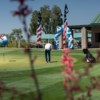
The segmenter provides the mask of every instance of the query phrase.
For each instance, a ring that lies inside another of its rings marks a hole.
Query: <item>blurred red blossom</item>
[[[64,54],[69,54],[70,53],[70,49],[66,48],[64,48],[63,51]]]
[[[93,89],[97,89],[100,90],[100,76],[91,76],[90,71],[90,69],[94,67],[94,64],[93,63],[89,63],[85,68],[84,66],[83,72],[79,72],[79,70],[75,70],[74,67],[74,57],[73,57],[69,55],[70,51],[68,48],[66,48],[62,50],[63,54],[62,59],[62,63],[64,66],[64,70],[62,71],[62,75],[63,73],[65,77],[63,82],[64,88],[66,92],[66,96],[68,100],[76,100],[75,95],[77,93],[82,93],[81,94],[81,96],[77,97],[77,100],[86,100],[84,99],[89,98],[91,100],[92,92]],[[83,77],[87,77],[90,82],[90,84],[89,85],[85,84],[84,85],[85,90],[86,88],[86,94],[84,94],[81,92],[85,91],[82,89],[83,87],[81,87],[81,83],[80,85],[81,81],[85,78]],[[97,59],[99,63],[100,55],[100,50],[97,54]]]
[[[25,1],[30,1],[28,0],[10,0],[13,1],[17,1],[19,3],[18,10],[14,11],[13,14],[14,16],[18,16],[20,19],[23,25],[23,29],[27,38],[27,43],[28,43],[26,47],[24,48],[24,52],[27,54],[29,58],[30,66],[32,74],[32,78],[35,84],[38,97],[37,95],[37,99],[39,100],[42,100],[41,92],[39,86],[38,80],[36,74],[34,66],[34,62],[36,58],[37,57],[33,57],[32,54],[32,52],[30,46],[30,44],[31,40],[30,42],[31,35],[29,34],[31,34],[27,26],[26,18],[32,11],[29,7],[29,6],[25,4]]]
[[[13,14],[14,16],[25,17],[31,13],[32,12],[29,8],[25,3],[26,0],[10,0],[12,1],[16,1],[21,5],[18,6],[18,10],[14,11]]]
[[[20,2],[21,5],[23,5],[26,0],[10,0],[12,1],[16,1]]]
[[[64,54],[62,57],[62,64],[65,65],[65,72],[71,73],[73,70],[74,63],[73,65],[74,58],[73,57],[68,55],[70,51],[70,50],[66,48],[66,49],[63,50]]]

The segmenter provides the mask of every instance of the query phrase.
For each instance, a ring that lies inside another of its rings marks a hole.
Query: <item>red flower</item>
[[[66,48],[64,48],[63,51],[63,53],[67,54],[70,53],[70,49]]]
[[[70,51],[66,51],[67,49],[63,52],[65,53],[62,57],[62,64],[65,65],[66,69],[65,67],[66,72],[71,73],[72,73],[74,64],[73,65],[74,58],[68,55],[68,52]],[[67,54],[67,55],[66,56],[66,54]]]

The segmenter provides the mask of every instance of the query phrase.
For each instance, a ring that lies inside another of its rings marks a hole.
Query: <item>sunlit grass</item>
[[[29,62],[28,56],[25,53],[24,55],[23,49],[15,49],[5,48],[5,50],[1,49],[0,50],[0,80],[4,82],[7,86],[12,87],[16,87],[16,89],[22,92],[31,94],[33,92],[36,90],[34,82],[30,76],[31,76],[31,72]],[[64,68],[64,67],[61,63],[61,59],[62,53],[60,50],[58,51],[55,50],[51,52],[52,59],[51,63],[46,63],[44,57],[44,51],[43,49],[39,50],[35,49],[32,49],[32,55],[37,57],[34,63],[34,67],[35,67],[39,83],[39,85],[43,95],[43,100],[65,100],[65,92],[63,86],[63,81],[64,77],[61,73],[61,72]],[[84,70],[83,69],[87,64],[83,62],[82,61],[85,55],[83,54],[81,50],[71,50],[71,51],[70,55],[74,56],[75,59],[74,62],[75,67],[74,68],[80,71],[80,72]],[[91,69],[91,75],[100,75],[100,65],[98,64],[97,63],[93,69]],[[93,91],[93,97],[95,100],[99,100],[100,96],[100,92],[96,91]],[[86,84],[88,80],[87,78],[84,78],[82,81],[81,85],[84,86],[84,84]],[[93,52],[93,55],[97,56],[96,55],[95,51],[90,51]],[[6,95],[5,100],[8,100],[8,98]],[[95,98],[96,96],[99,98]],[[78,95],[80,95],[79,93]]]

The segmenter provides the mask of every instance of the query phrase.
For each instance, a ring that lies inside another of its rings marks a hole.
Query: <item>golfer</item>
[[[45,59],[48,64],[51,60],[51,54],[52,44],[48,43],[46,43],[45,46]]]

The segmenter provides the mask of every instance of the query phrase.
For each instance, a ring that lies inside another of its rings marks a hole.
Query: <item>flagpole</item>
[[[36,31],[37,39],[37,45],[38,49],[41,44],[41,38],[42,32],[41,19],[42,21],[41,13],[39,11],[38,16],[37,27]]]
[[[66,47],[67,43],[66,45],[67,37],[66,39],[67,29],[68,24],[67,19],[67,14],[69,11],[67,5],[68,4],[65,4],[64,13],[64,18],[63,23],[64,27],[63,25],[63,30],[62,41],[63,39],[62,46],[63,48],[67,48]]]

